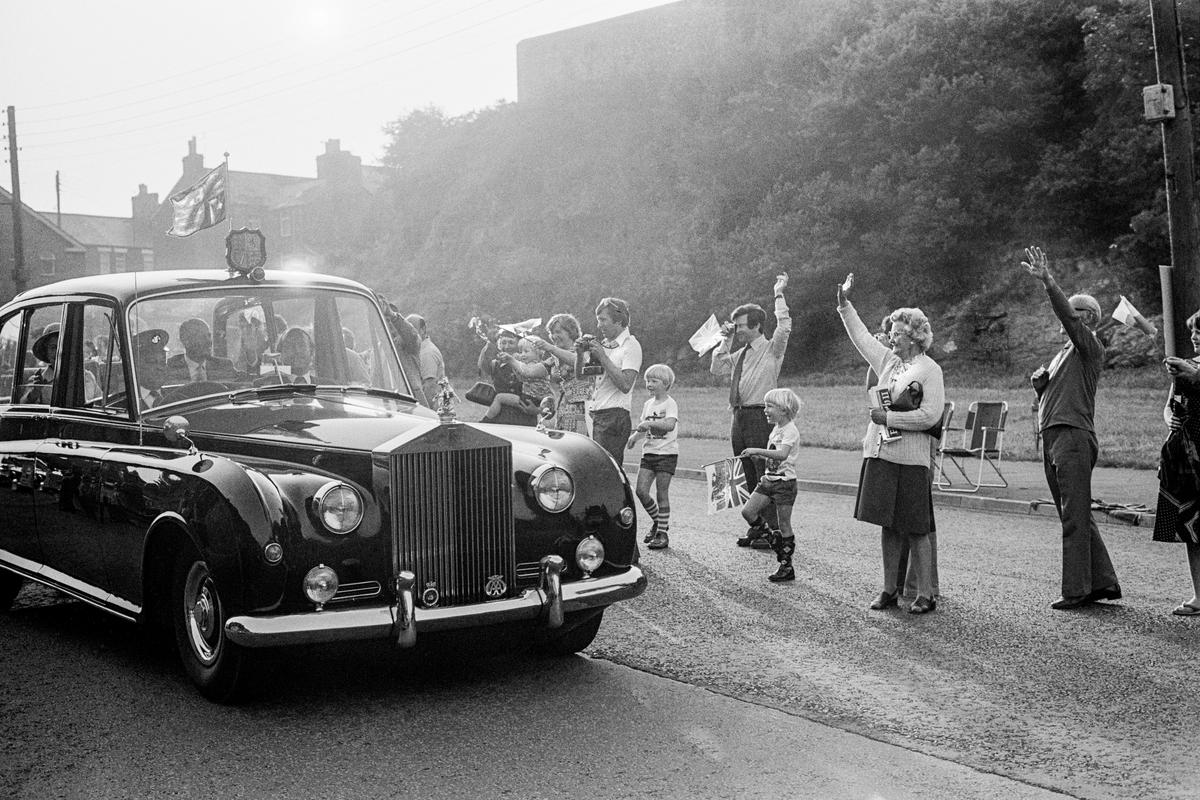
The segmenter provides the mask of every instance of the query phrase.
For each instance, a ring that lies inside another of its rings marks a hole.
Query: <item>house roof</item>
[[[58,226],[53,220],[53,215],[48,215],[36,211],[23,203],[21,205],[25,215],[43,225],[63,239],[68,246],[83,249],[83,243],[62,227]],[[11,206],[13,200],[12,193],[0,186],[0,199],[3,205]]]
[[[122,247],[149,247],[149,243],[141,243],[136,240],[132,219],[128,218],[79,214],[61,214],[61,227],[76,239],[86,245]]]

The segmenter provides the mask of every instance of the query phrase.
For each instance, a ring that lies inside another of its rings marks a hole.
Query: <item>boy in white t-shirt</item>
[[[795,548],[794,534],[791,523],[791,515],[796,496],[796,474],[795,467],[798,455],[799,433],[794,421],[801,407],[801,401],[791,389],[772,389],[764,395],[764,412],[768,421],[774,426],[768,440],[768,448],[745,448],[740,457],[759,457],[767,460],[768,466],[753,493],[742,509],[742,516],[751,524],[768,504],[776,506],[780,529],[770,532],[769,541],[777,555],[779,566],[776,572],[767,578],[772,582],[792,581],[795,577],[792,559]]]
[[[676,401],[667,394],[675,379],[674,371],[666,364],[654,364],[644,374],[645,384],[651,395],[644,404],[639,423],[627,442],[627,449],[632,449],[639,438],[644,440],[636,490],[639,499],[652,521],[649,531],[643,540],[651,550],[666,549],[669,544],[669,489],[672,477],[676,470],[678,458],[678,410]],[[656,496],[651,496],[650,487],[653,482],[656,488]]]

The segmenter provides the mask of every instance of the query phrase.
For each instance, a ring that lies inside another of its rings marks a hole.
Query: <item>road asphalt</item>
[[[933,494],[935,505],[992,512],[1057,516],[1040,462],[1001,460],[998,466],[1008,486],[985,486],[972,493],[936,489]],[[1124,468],[1098,467],[1093,471],[1092,488],[1094,516],[1096,523],[1153,526],[1158,486],[1156,471]],[[860,451],[803,447],[798,460],[798,489],[803,490],[855,495],[862,461]],[[681,437],[679,467],[676,474],[679,478],[701,480],[705,478],[704,465],[731,456],[729,441]],[[951,481],[950,489],[969,489],[970,485],[947,458],[945,468]],[[637,450],[627,452],[624,466],[628,472],[636,474],[639,455]],[[962,465],[968,476],[975,480],[980,471],[977,460]],[[983,481],[1001,482],[986,463],[983,467]]]

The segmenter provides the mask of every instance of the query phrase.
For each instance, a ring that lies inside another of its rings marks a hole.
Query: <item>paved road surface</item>
[[[0,784],[12,797],[33,798],[224,797],[607,797],[994,798],[1069,796],[1088,798],[1194,798],[1200,771],[1183,746],[1196,733],[1200,704],[1193,686],[1200,621],[1168,616],[1187,584],[1182,548],[1151,544],[1145,529],[1108,525],[1105,531],[1127,595],[1124,601],[1080,612],[1050,611],[1057,585],[1059,534],[1053,519],[939,510],[943,599],[933,615],[867,612],[879,573],[877,533],[849,519],[850,497],[803,492],[797,583],[778,587],[764,581],[773,566],[769,554],[733,548],[734,515],[703,516],[701,484],[681,480],[674,488],[673,548],[643,556],[652,584],[644,597],[611,610],[589,657],[550,662],[512,656],[480,662],[451,651],[441,662],[418,664],[377,646],[291,654],[262,702],[241,709],[212,706],[195,695],[172,657],[152,648],[132,630],[77,603],[47,604],[48,595],[25,592],[26,608],[0,619],[0,732]]]

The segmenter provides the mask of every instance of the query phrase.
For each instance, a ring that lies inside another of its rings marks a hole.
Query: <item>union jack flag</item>
[[[745,476],[741,459],[732,457],[710,464],[704,465],[709,488],[707,507],[707,513],[711,515],[723,510],[739,507],[749,499],[750,493],[747,488]]]

